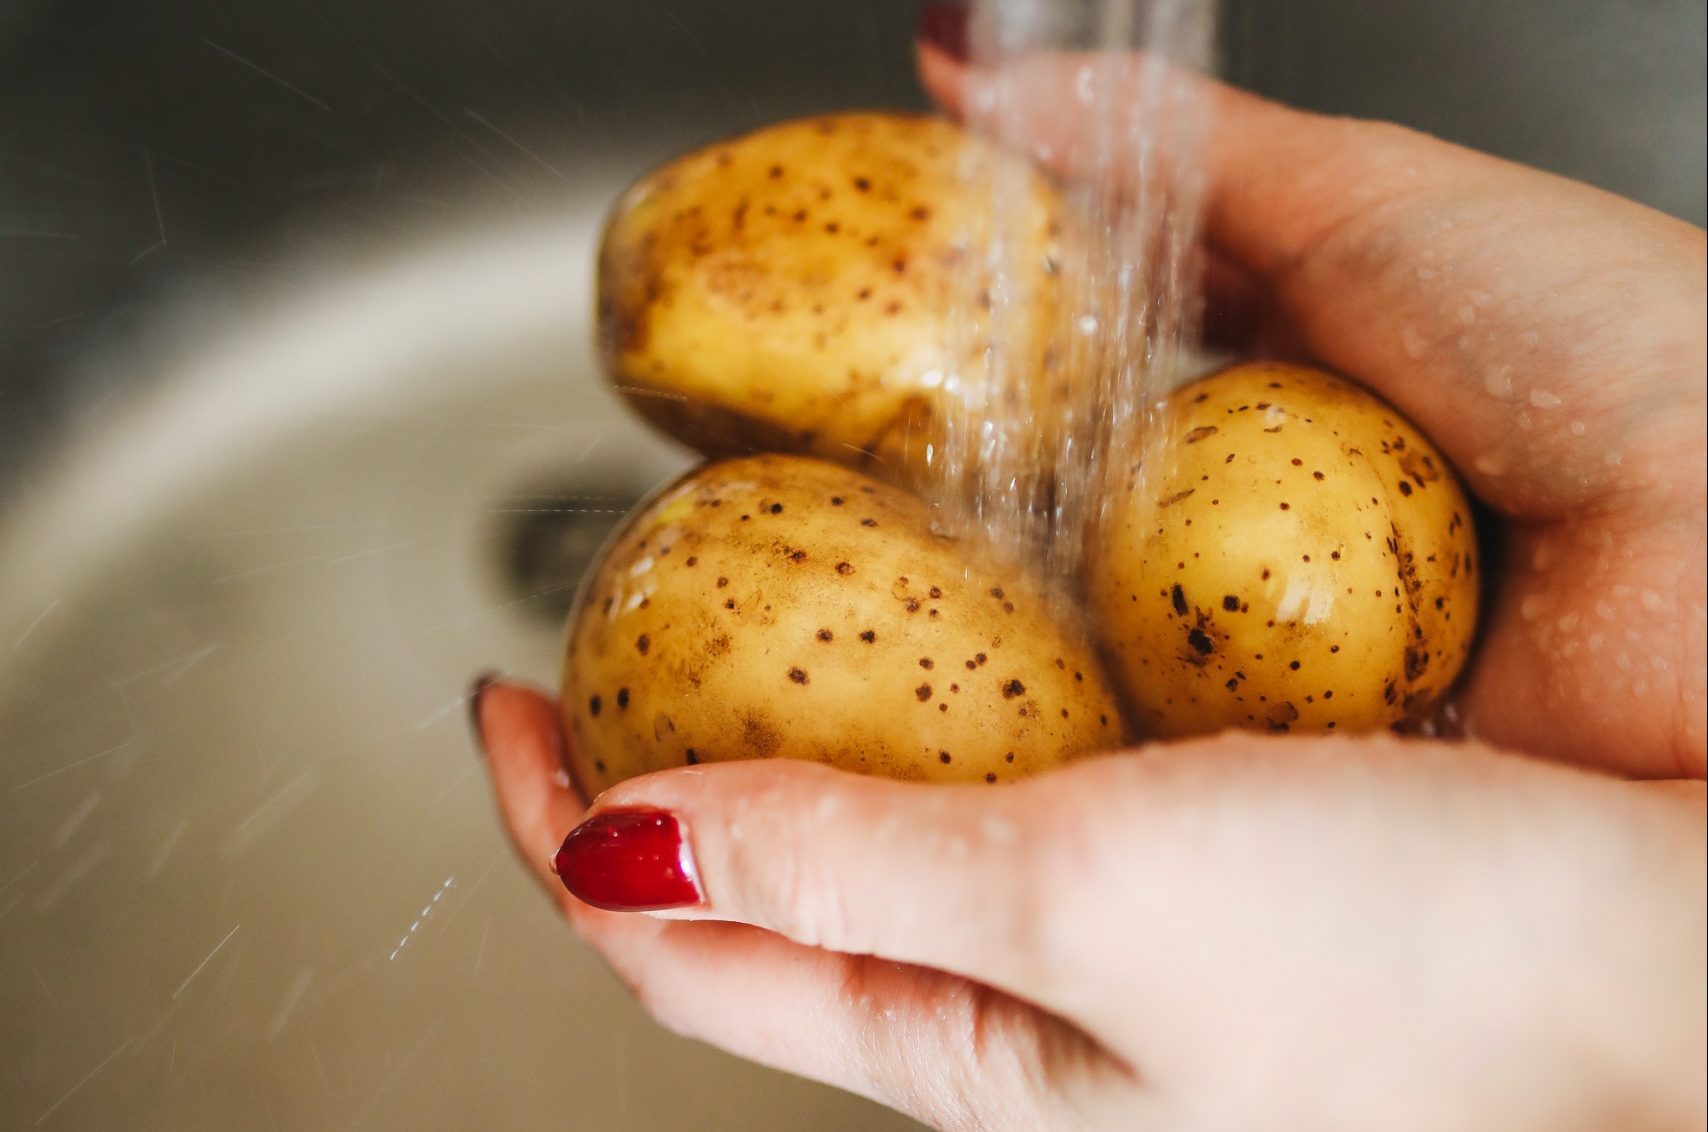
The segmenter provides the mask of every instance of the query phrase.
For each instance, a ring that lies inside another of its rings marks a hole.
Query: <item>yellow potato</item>
[[[1447,461],[1415,427],[1377,397],[1342,379],[1298,366],[1248,363],[1190,384],[1169,399],[1170,438],[1118,492],[1089,573],[1089,596],[1136,726],[1153,736],[1183,736],[1239,727],[1280,731],[1365,731],[1421,718],[1439,702],[1466,660],[1475,632],[1478,605],[1477,548],[1471,509]]]
[[[686,764],[769,756],[794,757],[910,780],[1002,782],[1123,743],[1118,707],[1095,658],[1057,627],[1036,590],[986,551],[932,530],[930,509],[906,492],[820,460],[767,454],[707,465],[673,484],[630,517],[584,584],[571,620],[563,688],[565,723],[574,740],[571,767],[583,787],[596,792],[633,775]]]
[[[984,419],[986,398],[1040,422],[1059,401],[1063,352],[1050,345],[1058,319],[1060,201],[1054,189],[1027,165],[941,120],[900,114],[852,113],[781,124],[680,157],[643,179],[619,201],[604,237],[598,265],[598,323],[603,363],[615,386],[654,424],[698,450],[714,456],[765,450],[815,454],[897,482],[925,483],[928,450],[941,454],[946,397],[959,398]],[[1022,384],[985,383],[994,273],[989,262],[993,229],[1010,234],[997,310],[1005,313],[998,345]],[[1042,443],[1021,462],[1043,464],[1049,448]]]

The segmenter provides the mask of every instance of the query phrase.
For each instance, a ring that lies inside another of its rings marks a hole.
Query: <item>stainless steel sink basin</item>
[[[605,207],[627,180],[678,145],[816,108],[914,101],[906,48],[912,0],[843,5],[774,0],[534,5],[519,1],[271,6],[192,0],[141,11],[99,0],[34,0],[0,13],[0,1128],[174,1129],[478,1128],[863,1130],[912,1126],[865,1102],[749,1066],[659,1031],[559,922],[509,855],[464,725],[464,687],[482,666],[553,680],[563,611],[578,571],[614,516],[688,458],[638,425],[600,386],[589,355],[589,257]],[[1475,142],[1487,121],[1476,60],[1448,50],[1481,5],[1435,4],[1377,18],[1369,5],[1237,5],[1247,74],[1341,111],[1417,111],[1419,123]],[[1632,50],[1648,52],[1650,85],[1623,88],[1650,164],[1627,161],[1634,133],[1597,117],[1560,117],[1558,89],[1504,107],[1514,152],[1565,137],[1548,161],[1687,211],[1701,202],[1701,15],[1678,39],[1636,20]],[[1502,7],[1549,29],[1530,46],[1570,38],[1557,3]],[[1667,75],[1685,76],[1674,118],[1656,112]],[[1360,52],[1407,60],[1407,68],[1334,66]],[[1694,114],[1694,158],[1667,130]]]
[[[759,1070],[662,1034],[561,925],[510,858],[467,736],[462,689],[480,662],[550,679],[566,595],[603,524],[686,459],[631,420],[597,384],[587,358],[587,257],[613,183],[593,187],[554,221],[479,231],[351,273],[324,277],[299,301],[245,313],[147,385],[148,393],[42,479],[0,539],[5,764],[0,1043],[8,1052],[0,1125],[157,1128],[487,1127],[684,1128],[717,1114],[718,1128],[878,1128],[887,1118],[863,1102]]]

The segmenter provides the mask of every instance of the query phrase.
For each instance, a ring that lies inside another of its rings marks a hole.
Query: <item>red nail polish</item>
[[[568,892],[594,907],[615,911],[643,911],[682,907],[701,902],[702,897],[695,880],[692,862],[675,816],[659,810],[623,810],[599,813],[571,831],[554,859],[555,871]]]
[[[472,733],[478,753],[485,756],[485,742],[482,724],[481,707],[484,694],[499,678],[498,672],[488,671],[479,675],[473,682],[467,695],[467,709]]]
[[[917,18],[915,36],[920,43],[929,45],[958,62],[965,62],[968,58],[968,10],[964,5],[951,3],[928,3],[922,7]]]

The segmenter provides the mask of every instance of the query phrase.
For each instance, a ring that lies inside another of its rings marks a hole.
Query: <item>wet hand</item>
[[[1497,536],[1502,583],[1487,605],[1483,639],[1459,701],[1471,732],[1498,745],[1642,777],[1703,777],[1705,762],[1705,414],[1704,234],[1701,229],[1587,186],[1460,148],[1393,125],[1304,114],[1206,80],[1199,91],[1207,104],[1205,245],[1212,320],[1236,346],[1278,347],[1363,382],[1401,409],[1452,458],[1470,489],[1505,521]],[[1082,118],[1052,110],[1069,104],[1091,57],[1054,54],[1016,63],[1004,71],[1004,138],[1042,154],[1063,177],[1093,175],[1099,152]],[[962,117],[994,80],[956,59],[939,38],[918,48],[925,85],[950,113]],[[1144,62],[1135,58],[1112,84],[1133,92],[1115,105],[1139,105]]]
[[[529,688],[500,682],[479,694],[478,722],[507,827],[519,851],[579,934],[602,953],[649,1013],[670,1029],[751,1059],[860,1093],[944,1129],[1581,1129],[1691,1127],[1702,1121],[1704,886],[1701,789],[1633,784],[1483,749],[1394,739],[1284,739],[1237,735],[1102,758],[1003,789],[908,785],[786,760],[725,763],[650,774],[606,791],[589,812],[563,777],[558,705]]]

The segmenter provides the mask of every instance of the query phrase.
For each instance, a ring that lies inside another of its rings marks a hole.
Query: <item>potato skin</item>
[[[769,756],[809,759],[859,772],[938,782],[1005,782],[1085,754],[1119,747],[1125,738],[1116,702],[1094,657],[1059,630],[1035,590],[984,552],[931,530],[931,511],[910,493],[809,457],[769,454],[702,466],[663,491],[629,518],[582,589],[569,628],[562,708],[573,743],[571,766],[583,788],[596,792],[633,775],[686,764]]]
[[[1340,378],[1299,366],[1257,363],[1237,366],[1179,389],[1168,401],[1169,437],[1144,477],[1132,476],[1116,495],[1089,574],[1089,597],[1136,727],[1157,738],[1204,734],[1232,727],[1277,731],[1368,731],[1422,718],[1438,704],[1463,666],[1473,642],[1478,612],[1477,547],[1470,506],[1448,462],[1416,428],[1374,395]]]
[[[891,113],[848,113],[781,124],[686,155],[644,177],[619,200],[604,235],[598,263],[598,326],[602,362],[614,385],[652,424],[712,457],[767,450],[814,454],[901,483],[926,483],[928,448],[942,449],[944,397],[981,398],[988,328],[988,248],[993,207],[987,194],[969,192],[962,174],[1003,185],[1002,230],[1016,233],[1005,311],[1028,313],[1003,326],[1004,349],[1025,378],[1032,411],[1057,404],[1061,352],[1050,348],[1058,313],[1060,200],[1053,187],[1025,164],[938,118]],[[943,384],[950,372],[961,376],[953,394]]]

